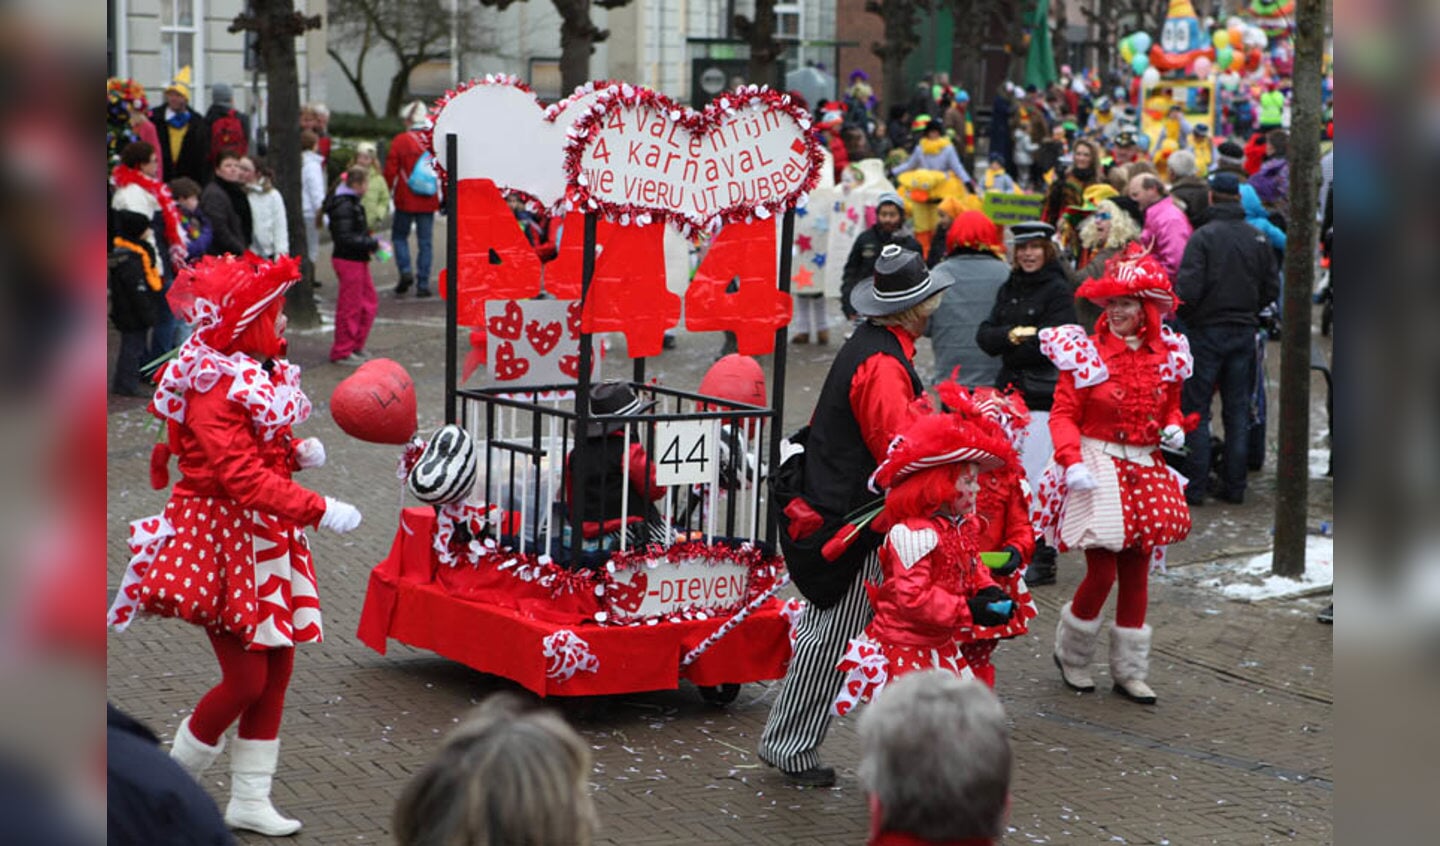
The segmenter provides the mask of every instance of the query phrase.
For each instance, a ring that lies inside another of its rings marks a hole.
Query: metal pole
[[[590,412],[588,404],[593,356],[592,336],[582,330],[579,341],[579,368],[575,393],[576,421],[575,446],[571,457],[570,468],[572,474],[570,488],[573,511],[571,549],[571,568],[580,566],[583,547],[584,486],[579,480],[583,479],[587,461],[585,432],[589,422]],[[598,218],[594,212],[586,212],[584,218],[581,303],[582,308],[588,296],[594,273]]]
[[[446,167],[445,204],[447,220],[447,234],[446,257],[448,294],[446,301],[445,374],[446,378],[445,419],[447,423],[457,421],[456,409],[458,382],[457,356],[458,352],[458,315],[459,281],[457,277],[458,263],[458,136],[454,133],[446,133]]]
[[[774,424],[771,432],[769,454],[769,473],[778,472],[780,460],[780,444],[784,430],[784,405],[787,351],[788,347],[788,326],[781,326],[776,331],[773,382],[771,389],[771,404],[774,414]],[[779,290],[787,296],[790,292],[795,213],[793,209],[785,212],[782,218],[781,227],[778,281]],[[766,519],[765,541],[773,548],[776,541],[777,527],[773,511],[768,511]]]

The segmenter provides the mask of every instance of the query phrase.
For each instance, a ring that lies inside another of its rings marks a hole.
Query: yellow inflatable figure
[[[898,192],[905,201],[907,214],[913,222],[915,237],[927,251],[938,221],[938,206],[941,201],[952,197],[963,202],[971,196],[959,178],[954,175],[932,170],[918,169],[899,174],[896,179]]]

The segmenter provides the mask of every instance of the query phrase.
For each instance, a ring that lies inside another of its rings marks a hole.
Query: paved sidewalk
[[[1062,556],[1059,585],[1035,589],[1041,612],[1031,635],[997,650],[998,690],[1013,721],[1016,766],[1008,843],[1324,844],[1332,841],[1333,756],[1332,629],[1313,622],[1323,598],[1247,604],[1226,600],[1186,579],[1186,568],[1268,545],[1274,458],[1243,508],[1213,505],[1197,511],[1194,537],[1173,550],[1171,575],[1152,580],[1150,621],[1156,630],[1151,680],[1161,699],[1155,708],[1136,706],[1111,693],[1102,672],[1098,694],[1076,695],[1063,688],[1049,656],[1057,610],[1078,582],[1083,566],[1076,556]],[[509,683],[393,642],[388,656],[376,655],[353,636],[370,568],[387,553],[401,496],[394,472],[397,449],[355,441],[339,431],[327,413],[330,390],[350,370],[326,363],[328,330],[294,335],[291,356],[302,365],[316,412],[301,432],[323,438],[330,456],[326,467],[301,474],[307,486],[358,504],[366,522],[350,536],[311,532],[325,614],[326,642],[300,651],[286,711],[276,802],[307,825],[292,844],[389,843],[389,815],[396,795],[467,708]],[[738,843],[859,844],[866,838],[866,800],[856,777],[855,719],[836,720],[823,754],[842,774],[833,790],[796,790],[756,760],[754,749],[777,686],[748,684],[728,709],[709,708],[692,689],[558,702],[595,750],[593,784],[606,844]],[[218,673],[200,632],[179,622],[148,620],[109,640],[108,697],[168,738]],[[368,351],[403,363],[418,383],[422,431],[438,425],[443,406],[443,302],[393,299],[386,274],[377,273],[382,305]],[[139,400],[112,400],[109,422],[109,586],[113,591],[124,565],[126,521],[159,511],[165,495],[148,489],[147,462],[155,431]],[[787,398],[787,430],[806,419],[835,347],[794,347]],[[650,363],[648,374],[675,386],[694,387],[719,348],[718,336],[681,335],[679,348]],[[1332,519],[1330,483],[1319,479],[1312,497],[1312,520]],[[223,765],[206,774],[206,786],[222,802],[228,787]],[[327,266],[320,295],[333,297],[335,287]],[[607,373],[628,373],[628,360],[613,358]]]

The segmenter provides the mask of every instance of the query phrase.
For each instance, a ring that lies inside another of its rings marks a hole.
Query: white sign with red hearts
[[[553,300],[494,300],[486,302],[486,330],[489,336],[492,375],[495,381],[515,388],[573,382],[578,379],[579,363],[580,311],[579,301]]]
[[[688,228],[711,230],[726,222],[766,218],[801,205],[818,180],[823,157],[805,109],[786,94],[751,85],[718,96],[701,112],[693,111],[652,90],[621,84],[600,91],[586,113],[571,125],[565,159],[570,205],[584,211],[598,211],[623,223],[664,218]]]

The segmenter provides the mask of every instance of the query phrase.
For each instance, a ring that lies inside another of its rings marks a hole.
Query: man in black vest
[[[867,485],[894,436],[913,419],[912,402],[925,391],[913,364],[915,341],[924,331],[949,281],[931,277],[920,253],[888,244],[876,260],[874,277],[856,286],[851,301],[866,318],[838,352],[817,401],[806,446],[802,498],[824,521],[823,531],[833,534],[849,513],[877,498]],[[881,580],[877,551],[884,536],[864,528],[848,549],[835,560],[787,555],[787,566],[797,587],[810,603],[798,624],[794,652],[779,695],[766,724],[758,750],[759,757],[797,785],[828,786],[835,782],[835,770],[821,764],[818,752],[831,720],[831,707],[844,677],[835,669],[848,641],[863,630],[873,615],[864,584]]]

